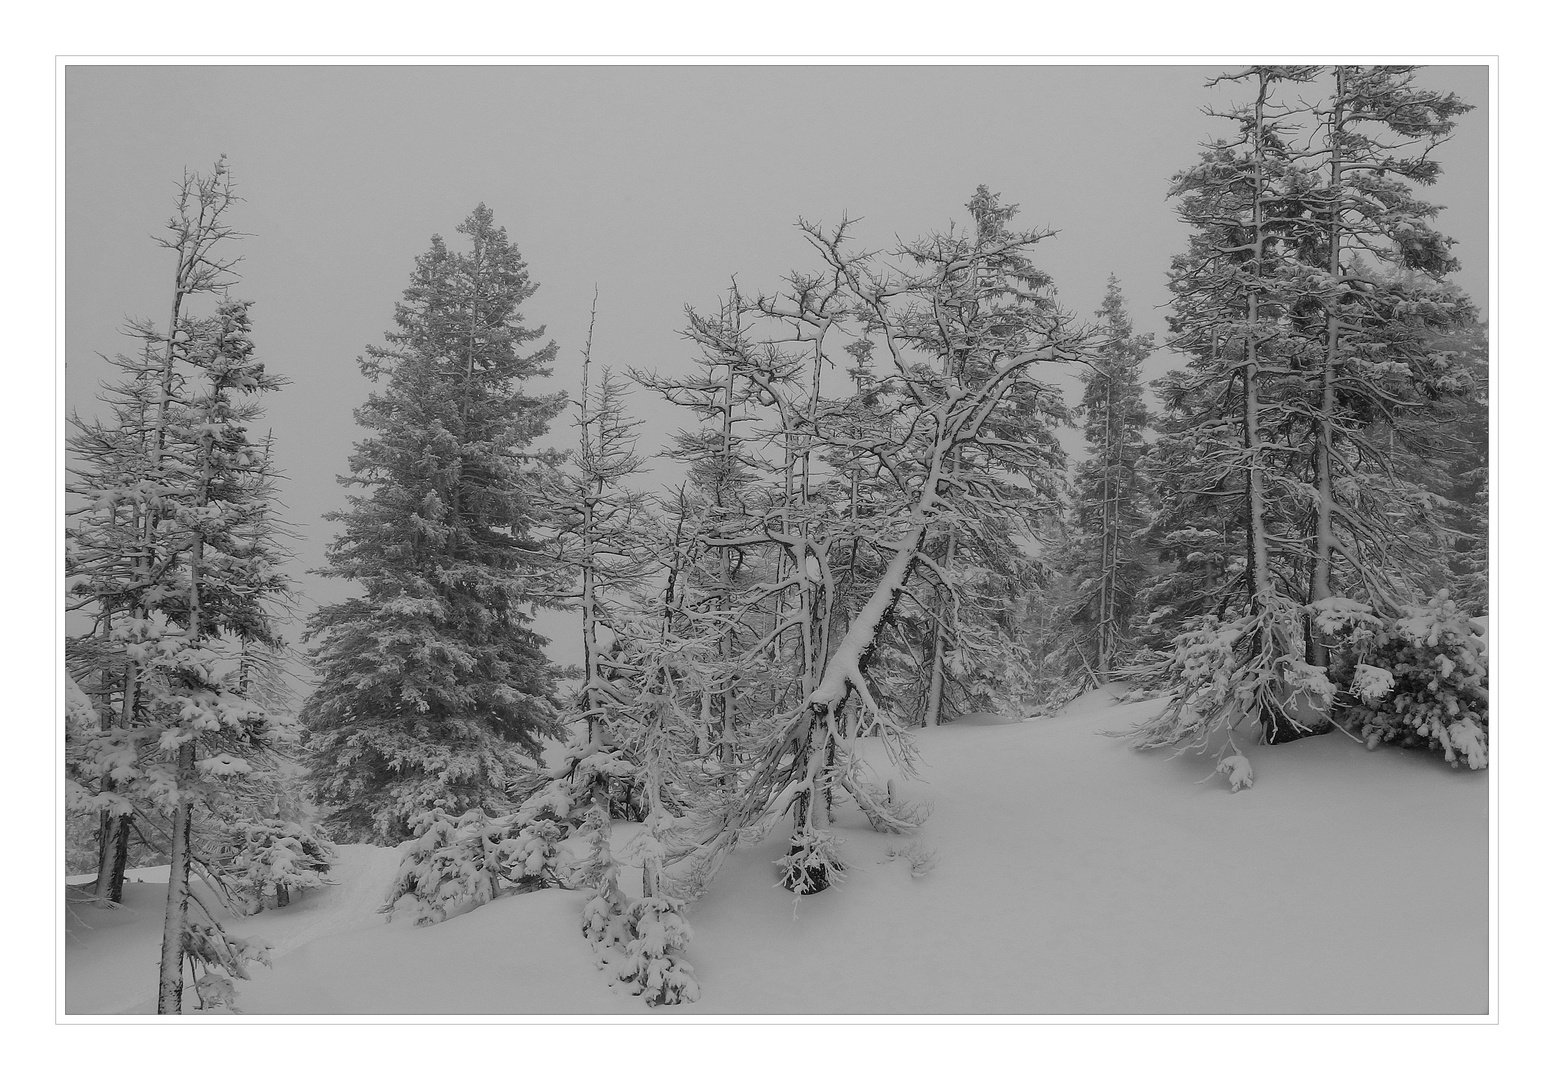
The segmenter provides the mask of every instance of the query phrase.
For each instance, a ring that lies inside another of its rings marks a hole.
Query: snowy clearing
[[[921,778],[907,787],[932,803],[933,814],[915,836],[876,835],[848,802],[837,804],[847,880],[798,904],[775,884],[784,837],[735,851],[705,897],[686,912],[697,936],[687,952],[703,991],[700,1002],[667,1010],[675,1014],[1486,1014],[1489,1007],[1489,785],[1485,772],[1451,771],[1432,755],[1389,748],[1368,752],[1340,733],[1248,751],[1257,784],[1232,796],[1210,757],[1135,751],[1103,734],[1142,719],[1155,703],[1114,704],[1107,691],[1095,691],[1055,718],[952,725],[920,733]],[[437,926],[415,929],[407,916],[388,924],[375,910],[398,862],[392,850],[348,845],[333,875],[339,885],[308,893],[289,907],[231,921],[233,931],[271,942],[275,964],[239,986],[238,1006],[249,1014],[647,1014],[643,1002],[613,988],[578,930],[585,894],[549,891],[507,897]],[[153,1013],[164,885],[129,883],[121,911],[68,904],[65,977],[67,1014]]]

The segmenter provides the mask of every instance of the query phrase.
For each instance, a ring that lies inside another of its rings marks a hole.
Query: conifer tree
[[[469,250],[451,251],[439,236],[419,258],[384,347],[369,347],[359,362],[364,373],[383,384],[355,414],[372,433],[356,445],[344,484],[364,490],[331,518],[342,524],[322,574],[356,584],[361,595],[321,608],[310,622],[321,685],[304,705],[313,788],[341,839],[399,842],[411,834],[411,822],[432,808],[454,815],[507,807],[510,785],[556,727],[555,679],[530,612],[562,592],[533,532],[541,514],[536,469],[526,449],[565,405],[565,395],[537,397],[522,393],[523,380],[548,373],[555,344],[534,347],[544,329],[526,326],[520,307],[537,289],[515,245],[482,204],[459,226]]]
[[[698,694],[706,744],[718,748],[714,768],[719,786],[733,788],[739,767],[740,717],[755,712],[768,666],[755,642],[767,632],[767,615],[760,608],[773,597],[762,581],[769,576],[761,547],[737,542],[757,527],[752,520],[764,505],[781,498],[763,490],[757,479],[774,471],[761,453],[762,391],[754,379],[759,370],[741,321],[749,303],[732,287],[715,314],[704,315],[688,308],[685,338],[699,349],[692,372],[674,377],[632,370],[633,380],[699,419],[702,426],[677,432],[665,455],[686,465],[686,483],[670,506],[677,538],[671,606],[678,651],[695,640],[712,646],[712,655],[702,655],[694,676],[679,685]],[[769,378],[764,399],[771,403]]]
[[[1087,375],[1082,403],[1088,457],[1078,467],[1073,497],[1075,512],[1067,571],[1078,580],[1073,619],[1080,633],[1079,649],[1098,680],[1109,679],[1120,657],[1132,643],[1139,591],[1145,575],[1140,534],[1149,521],[1149,492],[1141,465],[1148,417],[1138,370],[1153,350],[1153,335],[1135,335],[1117,277],[1111,276],[1101,308],[1096,312],[1105,338]]]
[[[123,373],[100,394],[110,413],[106,420],[71,416],[69,496],[75,501],[66,531],[67,609],[86,610],[94,618],[91,632],[66,645],[84,685],[90,685],[105,729],[131,730],[144,715],[137,696],[142,674],[114,632],[116,623],[143,621],[165,601],[177,602],[180,591],[174,580],[184,561],[188,534],[162,525],[173,512],[192,446],[178,445],[175,424],[183,382],[189,373],[193,304],[198,298],[223,293],[234,280],[237,258],[226,255],[226,243],[238,236],[228,217],[238,200],[223,156],[208,174],[185,172],[179,185],[175,212],[155,241],[174,255],[175,265],[166,328],[149,319],[131,320],[126,332],[140,343],[135,353],[115,355],[109,362]],[[102,819],[97,896],[115,902],[120,898],[130,829],[129,802],[114,802],[112,774],[101,778]]]
[[[248,647],[276,645],[275,607],[289,587],[279,568],[285,556],[273,510],[276,478],[269,444],[250,435],[263,395],[284,385],[255,354],[248,303],[227,296],[235,264],[218,246],[236,235],[225,217],[236,199],[224,160],[208,174],[185,174],[163,243],[177,259],[169,324],[133,323],[141,347],[135,355],[113,360],[125,376],[105,390],[106,420],[72,419],[72,510],[66,541],[72,598],[94,617],[92,631],[66,647],[73,671],[92,672],[98,724],[69,726],[67,802],[105,812],[100,861],[98,896],[114,901],[122,885],[129,824],[161,844],[170,864],[158,992],[158,1012],[182,1011],[186,969],[192,968],[201,1009],[232,1004],[232,977],[245,977],[248,962],[265,959],[262,946],[232,937],[191,888],[194,872],[221,886],[222,872],[196,844],[235,820],[246,791],[281,750],[295,741],[294,723],[245,695],[240,656]],[[214,313],[198,314],[193,301],[213,293]]]
[[[268,601],[286,590],[274,533],[268,524],[272,496],[269,457],[247,432],[259,409],[258,396],[282,384],[254,357],[247,303],[227,300],[208,318],[183,317],[158,456],[156,547],[147,563],[158,567],[158,587],[141,589],[135,610],[113,627],[112,638],[123,652],[132,722],[108,726],[78,747],[81,775],[115,779],[94,797],[120,816],[139,815],[152,832],[165,836],[170,865],[158,997],[159,1013],[181,1012],[186,964],[194,966],[201,1009],[232,1003],[231,977],[246,977],[247,962],[265,957],[262,949],[231,937],[190,888],[196,861],[214,881],[220,873],[194,851],[196,839],[230,818],[234,800],[275,750],[296,741],[293,723],[244,696],[229,675],[238,664],[231,643],[278,641]],[[105,492],[100,504],[111,504],[117,496]]]
[[[1290,313],[1312,338],[1310,415],[1314,496],[1309,601],[1319,605],[1346,587],[1359,597],[1389,609],[1430,591],[1410,571],[1428,561],[1443,527],[1438,515],[1408,520],[1429,507],[1412,484],[1389,465],[1402,435],[1404,453],[1422,449],[1405,437],[1421,430],[1403,418],[1443,397],[1472,391],[1462,372],[1439,348],[1441,337],[1472,319],[1472,307],[1440,282],[1441,275],[1457,268],[1450,241],[1430,224],[1439,209],[1417,197],[1415,186],[1433,184],[1440,167],[1430,154],[1468,107],[1455,96],[1418,88],[1410,67],[1337,65],[1329,71],[1332,89],[1314,111],[1320,127],[1316,161],[1325,183],[1309,192],[1310,218],[1321,230],[1309,246],[1311,271],[1296,285],[1303,294]],[[1327,642],[1313,632],[1308,649],[1312,663],[1327,666]]]
[[[1163,712],[1136,732],[1136,745],[1199,744],[1211,731],[1232,729],[1249,719],[1282,738],[1311,732],[1315,726],[1289,706],[1293,698],[1331,702],[1332,686],[1305,662],[1302,559],[1306,555],[1307,483],[1288,467],[1295,443],[1287,434],[1303,417],[1304,384],[1291,370],[1302,341],[1287,317],[1301,269],[1298,247],[1306,239],[1303,197],[1313,184],[1290,145],[1297,111],[1278,100],[1282,84],[1309,79],[1310,68],[1256,67],[1217,80],[1248,87],[1252,99],[1225,114],[1238,128],[1237,139],[1207,146],[1198,165],[1175,178],[1183,219],[1193,227],[1188,251],[1172,260],[1172,346],[1190,356],[1189,368],[1162,379],[1162,454],[1183,469],[1163,486],[1164,504],[1156,529],[1179,557],[1166,573],[1175,582],[1151,590],[1154,601],[1170,595],[1181,618],[1164,674],[1174,692]]]
[[[958,450],[950,463],[949,489],[956,513],[947,516],[924,552],[935,562],[933,612],[923,664],[927,680],[922,715],[925,727],[944,722],[958,712],[1015,707],[1030,685],[1025,674],[1033,665],[1010,616],[1019,599],[1035,591],[1045,568],[1026,553],[1040,542],[1060,507],[1060,479],[1067,461],[1054,432],[1071,421],[1058,391],[1032,378],[1014,385],[990,413],[981,437]],[[1030,246],[1051,233],[1016,230],[1010,225],[1020,210],[981,184],[966,206],[974,224],[963,233],[937,234],[905,246],[904,252],[919,266],[937,271],[927,301],[904,318],[904,337],[964,393],[985,385],[1004,338],[1028,332],[1032,317],[1056,316],[1051,277],[1030,261]]]
[[[1439,173],[1430,153],[1466,107],[1452,95],[1419,90],[1408,67],[1256,67],[1226,78],[1255,88],[1255,100],[1233,112],[1242,138],[1208,148],[1202,165],[1177,181],[1185,218],[1196,226],[1191,250],[1173,265],[1175,345],[1192,355],[1191,369],[1161,381],[1167,414],[1156,462],[1180,466],[1153,534],[1174,566],[1149,592],[1158,616],[1183,619],[1168,667],[1174,693],[1165,711],[1137,733],[1140,745],[1202,741],[1208,732],[1255,719],[1272,742],[1325,730],[1354,656],[1330,664],[1330,647],[1360,642],[1378,614],[1389,619],[1415,604],[1448,577],[1450,529],[1441,466],[1454,440],[1441,432],[1462,415],[1475,381],[1450,344],[1475,313],[1440,276],[1455,267],[1450,241],[1429,224],[1437,210],[1414,193]],[[1229,534],[1245,529],[1245,558],[1234,557]],[[1309,105],[1313,89],[1330,77],[1333,89]],[[1294,86],[1295,106],[1277,100],[1283,85]],[[1244,605],[1229,590],[1246,584]],[[1229,407],[1239,389],[1240,416]]]

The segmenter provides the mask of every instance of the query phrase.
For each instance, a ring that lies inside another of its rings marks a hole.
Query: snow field
[[[696,936],[687,953],[703,992],[701,1001],[664,1011],[674,1014],[776,1014],[1484,1014],[1489,1006],[1488,776],[1446,767],[1431,755],[1386,747],[1369,753],[1340,733],[1248,751],[1257,786],[1231,795],[1209,757],[1137,751],[1101,734],[1141,720],[1152,703],[1117,704],[1097,690],[1057,717],[1002,724],[987,718],[920,732],[921,776],[901,789],[931,802],[934,812],[915,835],[874,834],[845,797],[836,804],[847,879],[798,903],[775,884],[784,835],[732,854],[705,897],[686,911]],[[578,930],[584,894],[549,891],[506,897],[432,928],[374,914],[397,863],[390,850],[348,845],[333,876],[340,884],[239,923],[235,931],[271,941],[276,966],[239,985],[238,1007],[251,1014],[647,1014],[642,1001],[613,988]],[[128,885],[125,910],[67,916],[67,1013],[151,1012],[163,888]]]

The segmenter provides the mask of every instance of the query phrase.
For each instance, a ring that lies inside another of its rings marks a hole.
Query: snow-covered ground
[[[1369,753],[1340,733],[1250,751],[1256,786],[1232,795],[1207,758],[1136,752],[1103,734],[1143,717],[1151,703],[1120,705],[1098,690],[1059,716],[1021,723],[967,722],[921,733],[921,778],[907,787],[933,804],[928,822],[913,837],[874,834],[847,802],[838,805],[847,880],[798,904],[775,884],[782,837],[731,855],[707,895],[687,912],[697,937],[687,953],[702,987],[701,1001],[672,1009],[675,1014],[1485,1014],[1489,1007],[1489,788],[1485,773],[1454,772],[1426,753],[1385,748]],[[237,933],[265,938],[274,948],[274,967],[239,985],[238,1007],[251,1014],[642,1014],[647,1006],[612,987],[578,930],[582,894],[550,891],[504,898],[437,926],[421,928],[374,913],[397,861],[391,850],[348,845],[334,875],[340,884],[238,923]],[[67,914],[66,1013],[148,1013],[153,1009],[163,886],[128,884],[124,909],[110,912],[72,903]]]

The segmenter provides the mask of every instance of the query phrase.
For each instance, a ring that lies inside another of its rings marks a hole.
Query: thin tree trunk
[[[1112,404],[1113,378],[1107,374],[1104,418],[1105,440],[1103,445],[1101,614],[1097,664],[1098,682],[1109,677],[1111,648],[1115,562],[1112,556],[1115,543],[1112,499],[1111,468],[1113,434],[1112,423]]]
[[[180,1013],[183,982],[184,945],[183,938],[188,901],[193,802],[192,787],[195,781],[195,756],[197,735],[193,735],[179,747],[176,776],[177,794],[160,967],[158,1014]],[[189,556],[189,576],[187,644],[190,649],[199,649],[203,640],[201,582],[203,567],[203,525],[196,525]],[[214,436],[207,425],[200,442],[201,471],[194,503],[199,510],[207,506],[213,471],[212,459]],[[207,420],[212,420],[221,388],[213,380]]]
[[[719,602],[724,624],[719,636],[719,656],[724,687],[717,693],[720,757],[722,764],[722,784],[730,788],[734,784],[736,770],[734,697],[730,672],[734,657],[733,631],[727,616],[733,606],[732,551],[726,546],[719,546]],[[734,381],[734,369],[730,361],[723,391],[721,450],[723,473],[719,480],[715,506],[723,510],[724,487],[732,471],[732,400]]]
[[[191,741],[179,748],[176,776],[180,793],[174,816],[168,892],[165,910],[160,966],[157,1013],[163,1015],[180,1013],[184,980],[184,955],[183,936],[189,900],[190,846],[192,831],[192,797],[181,794],[192,781],[194,770],[194,747]]]
[[[1263,261],[1265,244],[1263,209],[1264,187],[1264,110],[1268,84],[1263,78],[1260,82],[1255,107],[1253,201],[1253,282],[1248,294],[1243,366],[1244,405],[1244,444],[1247,456],[1246,483],[1248,502],[1248,535],[1250,586],[1254,607],[1261,607],[1273,592],[1267,544],[1265,479],[1262,472],[1258,349],[1261,285],[1264,275]]]
[[[112,832],[104,854],[105,868],[99,872],[97,895],[108,902],[116,904],[122,903],[131,825],[129,816],[118,816],[113,818]]]
[[[100,813],[99,828],[99,855],[97,877],[92,891],[98,899],[117,904],[122,902],[123,888],[129,829],[128,819],[105,810]],[[107,688],[106,672],[100,673],[99,688],[102,701],[99,707],[100,731],[111,730],[111,692]],[[115,785],[111,775],[104,775],[102,789],[106,792],[115,790]],[[104,616],[105,630],[111,629],[111,613]]]
[[[1314,559],[1310,584],[1310,601],[1315,602],[1331,597],[1331,559],[1336,545],[1333,524],[1335,499],[1333,469],[1333,436],[1337,406],[1335,378],[1340,346],[1340,325],[1337,293],[1328,297],[1326,349],[1321,376],[1321,404],[1317,420],[1315,464],[1317,495]],[[1344,72],[1342,66],[1335,66],[1336,87],[1329,139],[1332,197],[1328,226],[1330,289],[1336,290],[1342,270],[1341,251],[1341,224],[1342,206],[1340,192],[1342,173],[1341,139],[1343,123]],[[1328,663],[1328,648],[1313,625],[1308,638],[1308,662],[1325,669]]]
[[[948,595],[948,585],[936,607],[936,620],[934,626],[934,641],[930,672],[930,677],[923,722],[923,727],[933,727],[943,723],[943,706],[947,653],[950,646],[949,636],[944,624],[953,618],[953,601]],[[952,565],[956,554],[957,534],[953,527],[947,537],[946,553],[942,564],[947,572]]]

